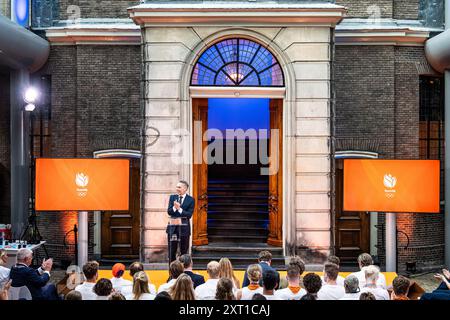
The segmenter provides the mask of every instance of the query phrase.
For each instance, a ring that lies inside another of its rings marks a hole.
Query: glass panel
[[[193,71],[191,81],[191,85],[210,86],[280,86],[284,86],[283,72],[278,62],[270,51],[255,42],[245,39],[226,39],[208,48],[200,57]]]

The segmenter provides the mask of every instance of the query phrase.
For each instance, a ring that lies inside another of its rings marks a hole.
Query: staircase
[[[268,228],[268,176],[259,176],[247,177],[243,174],[241,180],[223,178],[217,179],[209,179],[208,184],[208,213],[207,228],[209,245],[193,247],[192,251],[195,268],[206,268],[206,264],[212,260],[219,260],[223,257],[229,258],[236,269],[246,269],[249,265],[257,262],[258,251],[267,250],[272,252],[274,265],[280,267],[284,266],[284,256],[281,248],[267,246]]]

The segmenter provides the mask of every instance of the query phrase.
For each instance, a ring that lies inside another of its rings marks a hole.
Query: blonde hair
[[[227,278],[233,281],[234,284],[236,288],[240,288],[240,283],[236,276],[234,274],[233,267],[230,260],[227,258],[222,258],[219,262],[219,271],[220,269],[219,276],[221,278]]]
[[[195,300],[195,294],[192,281],[190,277],[186,274],[182,273],[177,279],[175,283],[171,288],[169,292],[173,300]]]
[[[4,263],[2,262],[4,261],[2,261],[4,257],[7,257],[7,253],[6,250],[1,249],[0,252],[0,264]]]
[[[141,271],[134,274],[133,279],[133,292],[134,298],[135,300],[139,300],[141,296],[145,293],[150,293],[149,286],[149,280],[147,274],[143,271]]]
[[[247,277],[251,283],[258,283],[260,280],[262,276],[262,269],[260,265],[258,264],[251,264],[247,269]]]
[[[364,273],[366,281],[366,284],[373,283],[374,283],[378,280],[379,276],[379,269],[377,266],[373,265],[368,265],[370,266],[363,267],[362,270]]]
[[[220,266],[218,262],[216,261],[210,261],[207,265],[207,271],[209,278],[214,279],[218,278],[220,273]]]

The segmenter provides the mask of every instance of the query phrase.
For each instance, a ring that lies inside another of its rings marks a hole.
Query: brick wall
[[[419,7],[419,0],[393,0],[393,17],[396,19],[407,19],[416,20],[418,19]]]
[[[51,151],[51,157],[93,157],[93,151],[112,148],[140,149],[141,112],[140,105],[140,81],[141,69],[140,46],[53,46],[47,64],[38,73],[51,75],[52,91]],[[72,228],[77,219],[77,213],[58,214],[54,213],[40,213],[38,221],[42,236],[48,241],[47,247],[50,255],[57,260],[73,258],[73,247],[63,247],[63,238],[65,233]],[[93,219],[91,214],[90,219],[90,253],[93,252],[92,242],[93,230],[92,225]]]
[[[392,0],[336,0],[336,4],[345,6],[348,10],[347,17],[356,18],[392,18],[393,14],[393,7]]]
[[[337,46],[335,55],[336,129],[337,150],[347,150],[351,149],[375,151],[379,153],[381,158],[418,159],[419,135],[419,70],[427,70],[421,66],[426,64],[423,48],[419,47]],[[406,261],[418,261],[418,267],[424,269],[442,265],[444,256],[444,223],[442,215],[410,213],[397,215],[397,228],[408,235],[410,239],[410,248],[405,250],[406,238],[402,233],[398,235],[399,270],[404,269]],[[385,262],[384,245],[384,214],[379,214],[378,224],[383,227],[378,231],[378,244],[381,263]]]
[[[0,73],[0,223],[10,223],[10,205],[11,197],[10,192],[11,188],[10,179],[10,108],[10,96],[9,73],[3,74]]]
[[[127,9],[132,6],[139,4],[139,1],[121,0],[60,0],[60,19],[63,20],[78,18],[73,16],[79,12],[75,11],[72,11],[69,6],[74,5],[79,7],[80,18],[128,18]]]

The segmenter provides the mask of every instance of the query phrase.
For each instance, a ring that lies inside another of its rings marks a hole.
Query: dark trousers
[[[422,295],[421,300],[450,300],[450,291],[447,286],[444,282],[441,282],[441,283],[438,288],[431,293],[426,293]]]
[[[179,237],[179,241],[175,241],[171,240],[171,238],[168,234],[168,241],[169,259],[169,263],[175,260],[176,260],[176,255],[178,247],[178,243],[180,247],[180,253],[181,255],[186,254],[188,253],[190,236],[188,235]]]
[[[60,300],[62,299],[58,296],[56,287],[54,284],[50,284],[50,283],[41,288],[41,297],[37,298],[37,299],[33,297],[33,300]]]

